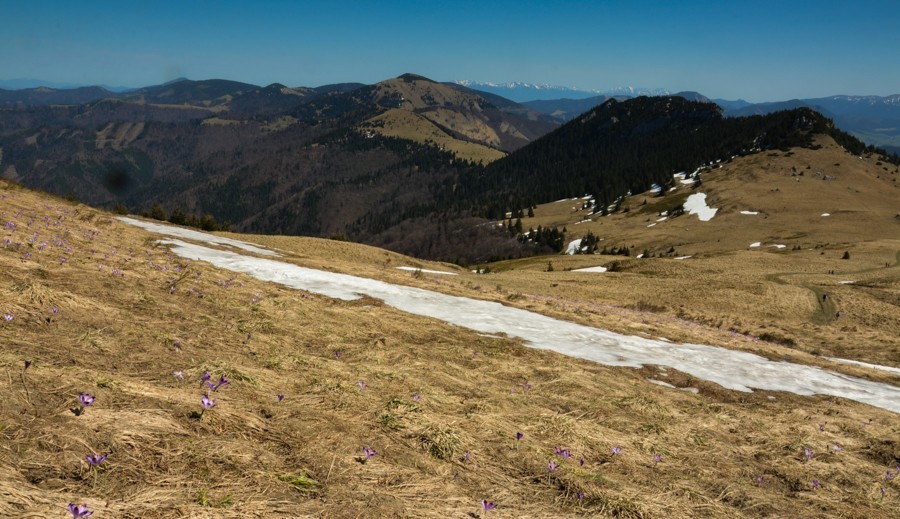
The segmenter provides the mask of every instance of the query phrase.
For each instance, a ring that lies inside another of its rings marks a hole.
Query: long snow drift
[[[258,279],[345,300],[357,299],[365,295],[382,300],[389,305],[410,313],[433,318],[488,334],[504,333],[523,339],[530,346],[613,366],[639,367],[645,365],[667,366],[736,391],[766,390],[785,391],[803,395],[822,394],[846,398],[900,413],[900,388],[843,375],[811,366],[768,360],[755,354],[700,344],[679,344],[624,335],[560,320],[493,302],[448,295],[417,288],[395,285],[373,279],[306,268],[272,259],[246,256],[232,251],[220,250],[173,239],[160,241],[171,246],[172,253],[185,258],[206,261],[217,267],[250,275]],[[122,218],[126,222],[159,233],[172,235],[181,234],[183,229]],[[190,230],[192,239],[218,242],[220,238]]]

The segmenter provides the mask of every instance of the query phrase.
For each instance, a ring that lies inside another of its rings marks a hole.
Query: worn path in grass
[[[817,302],[817,309],[810,317],[811,322],[818,325],[824,325],[833,322],[837,317],[838,309],[832,298],[828,297],[827,291],[820,286],[808,283],[791,283],[784,278],[792,276],[809,275],[809,273],[803,272],[778,272],[766,276],[767,280],[778,284],[795,286],[809,290]],[[898,250],[895,256],[895,264],[853,271],[840,272],[839,274],[843,276],[850,276],[891,269],[900,266],[900,250]]]

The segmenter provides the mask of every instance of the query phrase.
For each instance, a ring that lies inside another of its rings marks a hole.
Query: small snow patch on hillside
[[[757,211],[751,211],[744,210],[740,211],[740,214],[745,215],[757,215],[760,213]]]
[[[574,255],[581,246],[582,239],[577,239],[570,242],[567,247],[566,254],[570,255]]]
[[[855,365],[892,373],[896,375],[900,375],[900,368],[873,364],[852,360],[833,357],[822,357],[828,360],[835,362]]]
[[[754,242],[750,244],[749,247],[753,248],[755,247],[759,247],[761,246],[761,242]]]
[[[707,205],[706,200],[707,195],[704,193],[696,193],[689,196],[683,205],[684,209],[690,214],[696,214],[701,221],[707,221],[711,220],[718,210],[718,208],[712,208]]]
[[[786,245],[782,244],[772,244],[774,245],[770,245],[770,247],[781,249],[786,248]]]
[[[577,269],[573,269],[572,272],[596,272],[600,273],[607,272],[607,268],[602,266],[597,266],[593,267],[590,267]]]
[[[830,213],[822,213],[821,215],[822,217],[826,217],[830,216]]]

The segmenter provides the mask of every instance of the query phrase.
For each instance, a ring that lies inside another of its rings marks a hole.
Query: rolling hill
[[[10,376],[0,379],[4,397],[0,412],[5,449],[0,452],[0,514],[63,516],[68,503],[81,504],[101,517],[306,517],[407,516],[430,517],[755,517],[771,515],[891,517],[897,505],[896,464],[900,462],[896,413],[837,397],[803,396],[784,391],[733,391],[673,369],[614,367],[529,347],[518,339],[481,333],[403,312],[373,298],[344,300],[290,288],[173,255],[158,235],[126,224],[107,213],[0,181],[0,210],[6,217],[0,254],[2,308],[0,361]],[[277,251],[281,262],[509,305],[642,337],[714,344],[774,360],[805,364],[896,386],[897,376],[887,371],[822,359],[824,354],[896,366],[896,342],[889,344],[897,308],[880,300],[896,292],[897,266],[883,267],[900,246],[895,239],[854,247],[850,261],[833,256],[838,249],[791,254],[750,252],[689,260],[658,258],[601,275],[566,270],[615,259],[601,256],[554,256],[555,271],[546,273],[546,257],[491,265],[494,274],[480,274],[356,244],[309,238],[218,235],[219,250],[247,252],[220,238],[235,238]],[[817,295],[792,283],[826,283],[825,269],[851,270],[860,287],[828,283],[828,292],[845,315],[837,322],[805,323],[818,308]],[[777,157],[770,184],[788,161],[813,160],[799,149],[793,157]],[[806,279],[776,274],[807,268]],[[786,335],[796,326],[804,335]]]

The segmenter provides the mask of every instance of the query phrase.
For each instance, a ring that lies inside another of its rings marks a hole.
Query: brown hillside
[[[377,129],[385,126],[404,127],[406,122],[412,122],[393,114],[383,114],[363,125],[392,136],[401,136],[409,134],[427,135],[437,132],[449,135],[455,139],[465,142],[472,142],[507,152],[515,150],[554,129],[558,125],[547,121],[531,119],[522,115],[503,111],[477,94],[411,74],[408,74],[373,85],[372,99],[382,107],[398,109],[415,113],[433,124],[437,128],[421,131],[418,127],[422,123],[417,121],[404,130]],[[382,124],[386,116],[391,124]],[[419,141],[424,137],[419,136],[412,139]]]
[[[114,220],[110,215],[0,182],[4,241],[0,251],[0,312],[11,317],[0,321],[0,362],[8,375],[0,378],[0,513],[13,517],[64,516],[67,503],[86,503],[96,517],[484,517],[481,499],[498,503],[486,517],[687,517],[834,516],[891,517],[900,502],[899,478],[886,479],[898,460],[900,425],[894,413],[839,399],[765,393],[734,393],[671,371],[612,368],[524,347],[515,340],[491,337],[399,312],[374,300],[344,302],[288,289],[171,256],[152,235]],[[596,318],[576,308],[590,293],[577,272],[522,270],[516,274],[440,276],[400,271],[396,266],[450,269],[355,244],[283,237],[247,237],[280,249],[287,261],[362,274],[450,292],[464,292],[588,320]],[[620,326],[676,328],[651,312],[622,309],[614,315]],[[713,326],[680,327],[692,341],[722,337]],[[231,382],[215,392],[203,389],[200,378],[207,370],[216,382],[222,374]],[[535,293],[512,292],[502,286],[516,279],[534,281]],[[76,417],[79,393],[92,393],[97,400]],[[107,452],[108,459],[92,470],[84,456]],[[647,382],[648,377],[697,390],[697,394]],[[731,347],[758,347],[749,337],[733,337]],[[198,417],[205,392],[217,403]],[[569,300],[552,297],[565,287]],[[367,460],[363,448],[378,451]]]

